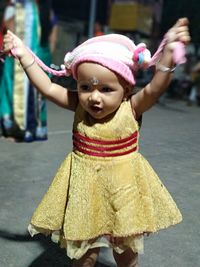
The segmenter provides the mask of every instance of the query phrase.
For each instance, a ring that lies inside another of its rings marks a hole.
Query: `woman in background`
[[[11,58],[6,58],[2,79],[0,85],[2,96],[0,104],[0,114],[3,131],[3,135],[18,141],[30,142],[36,140],[47,140],[47,115],[45,98],[39,93],[35,89],[30,83],[25,75],[19,64]],[[44,1],[26,0],[19,0],[15,1],[11,1],[6,8],[4,16],[4,23],[7,29],[13,31],[25,41],[23,42],[49,66],[51,62],[51,55],[49,47],[49,38],[51,31],[51,24],[50,20],[51,8],[51,2],[48,0]],[[42,11],[45,5],[45,12]]]
[[[7,0],[1,0],[0,3],[0,51],[2,51],[3,47],[3,39],[5,28],[5,26],[3,22],[4,12],[7,4]],[[0,82],[1,80],[3,70],[4,62],[3,57],[0,61]],[[2,134],[2,128],[0,123],[0,137]],[[1,102],[2,93],[0,89],[0,91],[0,104]]]

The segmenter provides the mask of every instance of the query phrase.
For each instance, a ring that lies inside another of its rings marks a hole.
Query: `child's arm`
[[[35,61],[34,57],[24,45],[22,41],[15,35],[12,32],[8,31],[4,38],[4,53],[10,54],[12,49],[16,50],[15,51],[15,55],[19,60],[22,67],[26,73],[29,79],[36,89],[48,99],[60,106],[71,110],[75,110],[78,101],[77,94],[69,91],[63,87],[57,84],[51,82],[50,78],[46,74],[38,65]]]
[[[149,84],[136,94],[132,96],[131,101],[134,114],[136,118],[139,118],[141,114],[147,110],[155,104],[160,96],[164,93],[168,86],[171,80],[172,76],[172,72],[169,71],[174,68],[174,65],[172,57],[173,50],[176,44],[175,42],[179,41],[186,44],[190,41],[190,37],[188,27],[188,20],[185,18],[178,20],[176,24],[168,31],[167,35],[167,43],[165,46],[163,53],[157,66],[156,67],[156,71],[154,76],[152,80]]]

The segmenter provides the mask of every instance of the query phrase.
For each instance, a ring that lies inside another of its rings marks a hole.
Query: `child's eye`
[[[90,90],[90,86],[87,84],[80,84],[78,87],[80,91],[86,91]]]
[[[104,86],[106,87],[102,87],[101,90],[101,91],[106,93],[109,92],[113,91],[112,88],[108,87]]]

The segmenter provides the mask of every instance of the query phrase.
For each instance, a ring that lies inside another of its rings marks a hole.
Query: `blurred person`
[[[0,50],[2,50],[3,41],[3,37],[5,29],[3,21],[4,14],[7,3],[7,0],[2,0],[0,3]]]
[[[52,60],[51,56],[55,50],[56,45],[57,41],[57,17],[52,7],[52,1],[50,0],[38,0],[39,13],[41,30],[40,40],[39,53],[43,53],[46,54],[47,52],[47,57],[48,67]],[[41,59],[40,55],[39,56]]]
[[[174,74],[171,82],[169,86],[167,91],[159,98],[159,102],[161,105],[165,105],[166,101],[167,98],[172,99],[183,100],[187,100],[191,91],[191,90],[193,83],[190,76],[190,72],[188,66],[188,56],[187,58],[187,62],[186,64],[177,66],[175,70],[174,69]]]
[[[170,194],[148,162],[139,152],[138,144],[139,140],[139,121],[143,113],[155,105],[158,98],[167,88],[171,80],[175,65],[185,62],[184,51],[185,46],[190,40],[188,29],[188,20],[184,18],[179,20],[167,33],[156,53],[151,57],[150,52],[143,43],[135,45],[133,41],[124,35],[116,34],[110,34],[91,38],[80,45],[65,55],[63,70],[56,72],[46,67],[23,43],[16,35],[9,31],[4,38],[4,52],[17,58],[30,80],[40,92],[57,105],[75,112],[73,127],[73,149],[62,163],[49,189],[34,213],[29,228],[31,235],[41,233],[52,236],[53,240],[59,242],[65,248],[69,257],[73,259],[73,267],[94,267],[100,247],[108,247],[113,249],[113,254],[118,267],[139,267],[138,254],[143,252],[143,237],[181,222],[182,216],[176,204]],[[135,84],[135,72],[140,68],[147,68],[156,65],[154,75],[151,81],[138,92],[133,92]],[[61,86],[53,83],[42,69],[56,75],[72,75],[77,81],[77,92],[72,92]]]
[[[163,0],[155,0],[153,1],[152,2],[152,21],[151,38],[151,47],[152,51],[156,51],[156,49],[160,41],[160,28],[162,16],[163,2]]]
[[[98,22],[96,22],[94,26],[94,35],[95,37],[104,35],[103,29],[102,25]]]
[[[3,38],[5,30],[5,28],[3,20],[4,12],[7,4],[7,0],[4,0],[0,1],[0,54],[3,48]],[[1,80],[3,70],[4,62],[4,58],[3,55],[0,61],[0,82]],[[1,122],[0,125],[0,136],[2,136],[2,131]],[[1,102],[2,92],[0,89],[0,104]]]
[[[0,88],[2,95],[0,106],[0,114],[3,131],[4,136],[13,140],[18,141],[30,142],[36,140],[47,140],[47,114],[45,98],[31,85],[21,67],[13,59],[6,57],[2,79],[0,84]],[[6,29],[10,29],[23,39],[26,44],[48,65],[50,65],[51,61],[49,42],[49,36],[52,29],[50,19],[50,1],[18,0],[16,1],[10,1],[5,11],[4,18],[4,22]]]
[[[198,60],[194,67],[192,68],[191,73],[193,81],[193,86],[191,91],[189,97],[188,105],[191,105],[193,103],[197,103],[198,106],[200,106],[200,60],[198,57]]]

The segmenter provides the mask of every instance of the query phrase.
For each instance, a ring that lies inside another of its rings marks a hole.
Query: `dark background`
[[[189,19],[190,23],[190,33],[192,38],[192,42],[196,45],[199,45],[200,41],[200,1],[198,0],[164,0],[163,9],[163,13],[161,27],[161,34],[165,33],[174,23],[178,18],[182,17],[186,17]]]
[[[88,21],[89,17],[90,7],[90,0],[53,0],[53,7],[58,16],[59,19],[67,21],[80,20],[84,21]],[[97,3],[97,9],[96,20],[100,22],[102,25],[107,24],[108,16],[108,5],[110,1],[106,0],[98,0]]]
[[[192,42],[197,45],[200,43],[200,0],[163,0],[163,13],[160,31],[160,35],[163,35],[175,22],[178,18],[183,17],[187,17],[190,21],[190,31],[192,38]],[[90,0],[52,0],[53,6],[60,20],[71,21],[81,20],[87,23],[89,19],[90,7]],[[98,21],[103,25],[108,24],[109,14],[109,6],[112,1],[110,0],[97,0],[97,4],[96,21]]]

